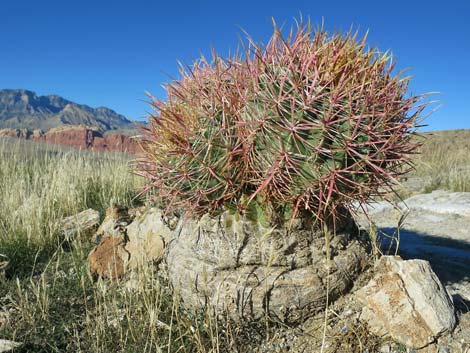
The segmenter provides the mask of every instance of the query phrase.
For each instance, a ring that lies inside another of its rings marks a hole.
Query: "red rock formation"
[[[0,129],[0,137],[4,136],[61,145],[68,146],[80,149],[84,149],[96,151],[110,151],[125,152],[135,154],[139,152],[140,148],[137,142],[130,137],[119,133],[103,133],[95,128],[80,126],[68,126],[66,127],[54,128],[45,133],[36,130],[32,132],[25,129]]]

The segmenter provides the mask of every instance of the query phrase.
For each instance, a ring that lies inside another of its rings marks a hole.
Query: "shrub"
[[[151,104],[156,112],[149,117],[149,125],[141,142],[145,155],[138,162],[138,173],[150,180],[143,192],[156,189],[156,198],[170,210],[183,210],[190,214],[217,213],[227,207],[241,211],[260,210],[272,220],[283,220],[300,216],[321,221],[338,218],[353,201],[362,204],[392,190],[395,179],[413,165],[409,159],[420,144],[414,139],[422,111],[426,105],[425,96],[406,96],[410,78],[394,72],[394,64],[391,55],[367,47],[366,38],[358,39],[357,33],[330,35],[322,29],[314,31],[309,24],[301,24],[285,38],[275,25],[273,36],[265,47],[251,41],[245,53],[225,59],[213,54],[211,63],[203,58],[190,67],[181,69],[181,78],[166,85],[167,101],[152,99]]]

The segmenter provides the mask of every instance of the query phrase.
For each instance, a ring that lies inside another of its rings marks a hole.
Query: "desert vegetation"
[[[66,351],[89,352],[155,352],[160,350],[174,352],[217,352],[217,347],[230,341],[234,350],[236,334],[240,340],[246,339],[248,329],[238,327],[229,332],[217,327],[208,317],[193,317],[183,312],[150,266],[139,273],[139,286],[130,291],[111,281],[94,282],[88,272],[87,255],[92,246],[89,234],[82,234],[66,244],[62,241],[55,225],[61,218],[92,207],[102,212],[114,202],[132,206],[144,202],[134,198],[137,191],[144,183],[129,172],[130,155],[88,153],[54,146],[5,138],[0,140],[1,189],[0,247],[1,261],[8,259],[10,263],[0,283],[0,305],[2,312],[0,319],[0,336],[27,343],[19,352],[61,352]],[[427,163],[418,164],[417,176],[448,175],[452,169],[470,165],[466,145],[468,131],[436,132],[426,143],[435,148],[425,148],[419,159]],[[264,323],[250,328],[254,337],[260,340],[270,334]],[[469,185],[470,179],[464,169],[454,169],[455,176]],[[364,331],[356,331],[366,345],[367,340]],[[454,185],[448,184],[439,187],[461,190]],[[351,342],[359,342],[352,332]],[[444,139],[448,144],[442,144],[438,139]],[[368,344],[378,344],[373,339]],[[332,314],[331,320],[339,320]],[[317,323],[321,329],[321,320]]]
[[[391,190],[392,182],[411,167],[410,156],[421,144],[413,136],[421,120],[421,112],[427,106],[426,96],[407,96],[409,77],[394,72],[395,63],[390,55],[366,46],[366,38],[359,38],[357,33],[331,34],[321,29],[313,30],[309,23],[292,30],[286,38],[275,25],[274,33],[266,46],[256,45],[251,39],[244,54],[222,59],[216,53],[210,61],[202,58],[189,68],[181,68],[181,79],[166,85],[167,101],[151,100],[156,113],[150,117],[150,127],[144,139],[145,156],[138,165],[140,174],[149,180],[145,190],[158,189],[157,199],[170,210],[178,210],[192,214],[216,213],[225,207],[232,207],[242,212],[255,203],[270,218],[283,220],[304,215],[314,216],[320,223],[328,219],[334,222],[352,201],[364,203]]]
[[[246,337],[248,330],[241,326],[219,327],[210,316],[186,313],[171,294],[164,278],[158,277],[154,265],[140,268],[134,280],[136,284],[128,288],[121,282],[97,280],[89,274],[87,256],[93,245],[90,240],[91,234],[79,234],[71,240],[64,239],[59,232],[59,220],[91,207],[103,214],[106,208],[115,204],[133,207],[141,205],[146,201],[135,197],[144,182],[130,172],[132,156],[123,154],[97,153],[76,150],[63,147],[7,138],[1,138],[0,143],[0,264],[9,261],[7,268],[0,268],[0,336],[26,343],[14,352],[213,352],[235,349],[243,350],[245,340],[262,339],[266,333],[264,323],[250,326],[250,338]]]
[[[421,149],[421,154],[416,156],[415,160],[416,168],[410,175],[411,177],[415,176],[420,180],[424,187],[424,192],[430,192],[437,189],[442,189],[459,192],[470,192],[470,159],[468,155],[470,148],[470,132],[467,130],[453,130],[451,131],[437,131],[426,136],[425,142]]]
[[[365,43],[353,35],[329,37],[321,32],[311,39],[309,26],[283,40],[277,29],[266,49],[250,44],[254,54],[242,60],[237,57],[227,60],[215,56],[212,63],[202,60],[191,70],[182,72],[183,79],[168,86],[168,101],[152,100],[156,111],[144,141],[145,157],[138,161],[137,174],[132,173],[131,157],[124,154],[92,153],[5,138],[0,140],[0,261],[9,262],[0,272],[0,336],[24,343],[17,351],[32,352],[250,352],[254,343],[269,342],[273,327],[286,327],[285,323],[275,322],[268,317],[254,322],[219,321],[206,312],[185,311],[170,289],[163,271],[159,272],[153,264],[137,269],[131,281],[98,280],[89,273],[86,259],[93,245],[89,233],[77,234],[71,240],[62,236],[59,223],[65,217],[92,207],[103,215],[106,209],[114,204],[134,207],[156,201],[170,213],[219,214],[223,208],[264,219],[269,224],[282,223],[299,215],[322,222],[339,217],[351,201],[367,202],[389,192],[395,178],[401,176],[414,161],[418,167],[411,176],[423,180],[427,192],[439,186],[457,191],[469,191],[467,145],[446,133],[429,137],[425,148],[414,136],[422,107],[420,97],[406,97],[408,79],[392,75],[393,66],[387,55],[365,50]],[[364,351],[377,349],[380,341],[359,324],[335,341],[338,349]],[[342,320],[333,308],[313,320],[312,337],[324,342],[326,336],[340,335],[328,327],[329,323]],[[319,57],[318,65],[309,72],[312,50]],[[413,155],[419,148],[423,149],[421,157]]]

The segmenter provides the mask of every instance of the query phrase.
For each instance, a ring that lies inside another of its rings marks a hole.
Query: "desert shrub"
[[[300,216],[324,221],[338,218],[353,201],[362,204],[391,191],[394,180],[412,166],[410,158],[420,144],[414,137],[426,103],[424,95],[412,96],[406,95],[410,78],[394,72],[394,62],[391,55],[367,46],[365,37],[359,39],[357,33],[331,35],[322,29],[313,30],[310,24],[300,25],[285,38],[276,26],[267,46],[257,45],[251,39],[244,54],[224,59],[214,53],[211,61],[202,58],[191,67],[181,69],[181,78],[166,85],[167,100],[151,99],[154,112],[149,118],[149,127],[141,143],[146,155],[137,163],[137,173],[149,180],[143,191],[156,190],[156,199],[170,211],[184,210],[189,214],[217,213],[228,207],[244,212],[255,208],[274,221]]]

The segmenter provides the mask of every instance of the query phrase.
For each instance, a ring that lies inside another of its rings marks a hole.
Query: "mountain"
[[[0,92],[0,128],[27,129],[31,130],[38,129],[44,131],[63,126],[77,125],[94,127],[102,131],[117,130],[135,130],[134,123],[112,110],[104,107],[92,108],[86,105],[78,104],[67,100],[57,95],[39,96],[35,93],[31,91],[20,89],[2,89]]]

